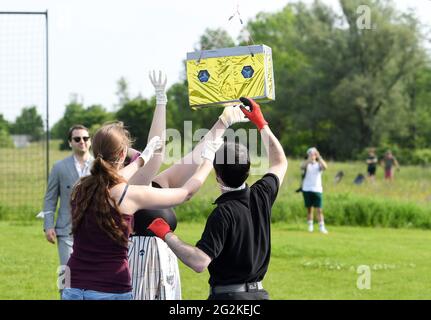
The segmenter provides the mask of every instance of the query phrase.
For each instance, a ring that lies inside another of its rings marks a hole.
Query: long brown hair
[[[127,225],[122,218],[116,201],[111,196],[109,190],[116,185],[127,181],[121,176],[116,168],[122,152],[131,145],[131,140],[129,132],[125,129],[122,122],[115,122],[103,125],[95,134],[92,140],[93,153],[95,157],[91,170],[91,175],[81,178],[72,191],[71,201],[72,215],[72,234],[76,233],[86,214],[93,214],[97,225],[113,240],[121,245],[127,245],[128,240],[124,231],[127,230]],[[111,210],[113,206],[115,211]]]

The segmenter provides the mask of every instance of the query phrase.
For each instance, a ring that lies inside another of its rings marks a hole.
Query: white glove
[[[213,162],[215,157],[215,154],[218,150],[223,144],[224,142],[223,138],[217,138],[219,139],[211,140],[206,140],[203,148],[201,153],[201,157],[210,161]]]
[[[149,77],[155,89],[156,97],[156,104],[159,105],[165,105],[167,104],[167,100],[166,91],[165,93],[166,88],[167,78],[165,74],[163,78],[162,76],[162,71],[159,71],[159,76],[157,80],[156,75],[156,73],[153,69],[153,71],[149,73]],[[164,78],[164,80],[161,79]]]
[[[241,110],[239,106],[228,106],[230,107],[225,107],[223,112],[219,117],[219,118],[227,128],[231,126],[233,124],[241,122],[248,122],[249,120],[244,114]]]
[[[160,137],[159,136],[155,136],[149,141],[146,147],[139,157],[143,159],[145,165],[147,164],[154,154],[156,150],[158,150],[162,148],[163,144]]]

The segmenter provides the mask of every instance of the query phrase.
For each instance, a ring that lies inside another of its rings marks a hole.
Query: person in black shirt
[[[158,238],[147,228],[152,221],[157,218],[163,218],[169,225],[173,232],[177,226],[176,214],[173,208],[157,209],[141,209],[134,214],[133,232],[129,244],[128,259],[132,280],[133,294],[134,300],[180,300],[182,296],[180,276],[177,258],[165,242]],[[208,141],[216,140],[224,134],[228,127],[238,122],[248,122],[239,108],[231,106],[224,109],[218,120],[192,151],[168,168],[158,173],[163,161],[164,147],[152,157],[148,164],[140,169],[130,180],[131,185],[150,185],[155,188],[180,188],[196,173],[202,162],[201,153]],[[148,141],[155,136],[164,137],[166,128],[166,107],[167,99],[165,91],[166,81],[160,72],[158,78],[153,70],[150,79],[155,88],[156,98],[156,107],[148,136]],[[139,156],[138,152],[130,150],[131,161]]]
[[[374,182],[375,180],[376,171],[378,162],[378,159],[376,155],[375,150],[374,148],[370,148],[368,151],[368,156],[366,161],[367,165],[367,167],[368,177],[371,182]]]
[[[195,246],[188,245],[178,238],[170,229],[169,225],[161,218],[155,219],[148,228],[157,236],[164,240],[181,261],[197,272],[202,272],[208,267],[210,275],[209,283],[211,287],[209,299],[214,300],[228,299],[237,300],[252,300],[269,299],[269,294],[263,287],[261,282],[266,274],[270,259],[270,250],[271,242],[270,231],[271,209],[276,199],[279,188],[283,180],[288,164],[282,146],[271,131],[261,112],[259,105],[251,99],[241,98],[242,103],[241,110],[258,127],[269,158],[270,169],[263,177],[250,187],[245,182],[249,174],[250,162],[247,148],[237,143],[226,143],[215,153],[213,162],[216,175],[222,194],[214,203],[218,205],[209,216],[201,238]]]

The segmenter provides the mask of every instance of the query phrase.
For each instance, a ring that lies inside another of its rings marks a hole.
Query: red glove
[[[170,228],[169,224],[167,224],[165,220],[161,218],[157,218],[152,221],[152,223],[146,228],[148,229],[154,233],[155,235],[163,240],[165,240],[165,236],[170,232],[172,232]]]
[[[268,123],[264,118],[259,105],[253,100],[249,98],[242,97],[241,96],[240,101],[245,105],[240,107],[242,111],[246,116],[248,118],[257,126],[260,131],[265,125],[268,125]],[[247,110],[244,106],[247,106],[250,107],[250,111]]]

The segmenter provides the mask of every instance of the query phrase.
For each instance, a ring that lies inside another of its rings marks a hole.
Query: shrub
[[[431,208],[418,205],[412,202],[388,200],[389,199],[376,199],[353,195],[349,193],[341,193],[332,195],[327,193],[324,197],[324,209],[326,222],[330,225],[340,225],[374,227],[407,228],[412,228],[431,229]],[[306,212],[301,198],[295,198],[279,197],[276,202],[272,210],[271,222],[305,223],[306,219]],[[177,218],[179,222],[191,221],[196,222],[204,222],[215,207],[212,203],[212,197],[204,197],[200,198],[196,198],[175,208]],[[0,204],[0,220],[9,220],[22,221],[35,220],[35,215],[40,209],[29,206],[9,207]]]

